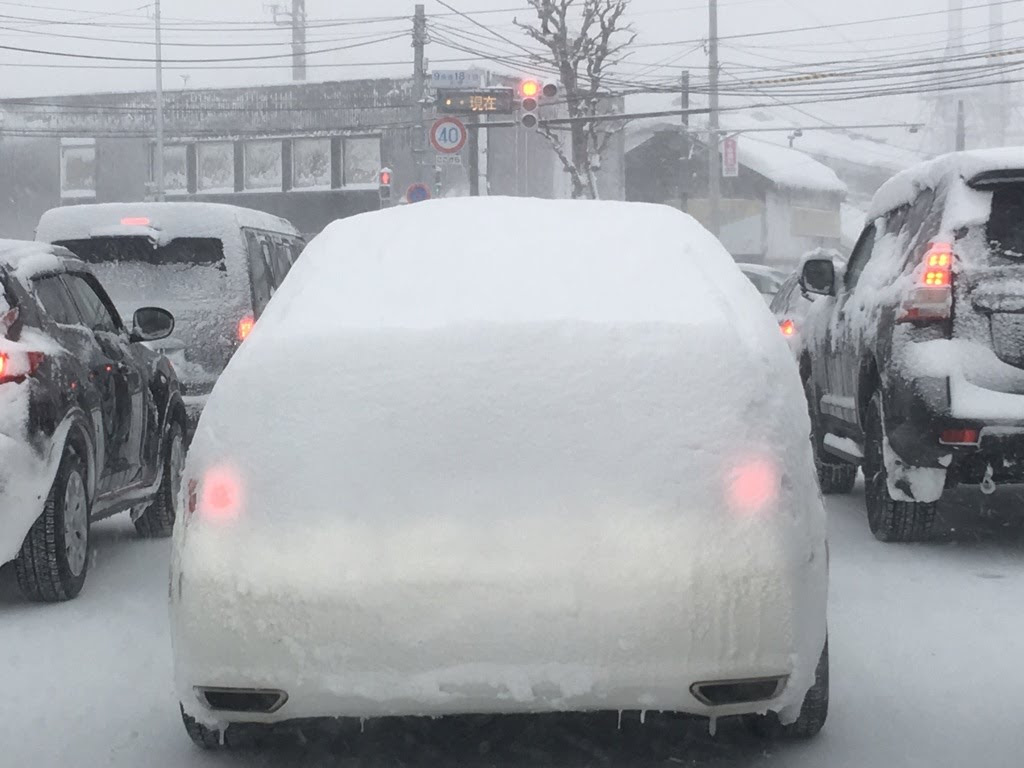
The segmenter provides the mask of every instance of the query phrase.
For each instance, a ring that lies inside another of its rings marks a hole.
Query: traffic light
[[[525,128],[534,129],[539,126],[539,109],[541,96],[550,99],[557,95],[558,89],[557,85],[553,83],[542,84],[536,80],[528,79],[521,81],[519,89],[521,113],[520,122]]]
[[[384,167],[379,172],[379,197],[383,208],[390,204],[391,196],[392,172],[390,168]]]

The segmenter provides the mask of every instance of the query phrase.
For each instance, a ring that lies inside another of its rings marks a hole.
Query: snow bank
[[[288,685],[292,716],[322,712],[357,714],[544,709],[640,706],[693,709],[686,676],[791,674],[791,686],[776,705],[791,712],[809,685],[824,635],[824,520],[808,439],[809,424],[797,370],[766,304],[719,243],[688,216],[660,205],[487,198],[436,201],[338,221],[312,242],[214,389],[190,450],[184,486],[197,482],[200,510],[175,530],[178,690],[193,711],[192,684],[254,679]],[[220,516],[204,505],[207,486],[229,491]]]

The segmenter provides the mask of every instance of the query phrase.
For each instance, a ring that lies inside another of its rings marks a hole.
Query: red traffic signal
[[[392,172],[388,169],[384,169],[379,172],[379,184],[382,186],[390,186],[392,181]]]

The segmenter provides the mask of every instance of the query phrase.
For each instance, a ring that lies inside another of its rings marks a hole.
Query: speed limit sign
[[[444,117],[435,121],[430,130],[430,142],[439,153],[446,154],[454,154],[459,152],[465,144],[467,139],[467,129],[462,121],[453,117]]]

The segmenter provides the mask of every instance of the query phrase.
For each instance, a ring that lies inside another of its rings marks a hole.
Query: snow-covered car
[[[83,587],[89,564],[89,534],[91,521],[130,509],[138,532],[144,536],[170,536],[184,461],[185,411],[174,372],[166,358],[148,349],[145,344],[165,337],[173,331],[174,318],[162,308],[142,307],[135,312],[132,331],[128,331],[102,286],[88,268],[64,248],[33,242],[1,241],[0,246],[0,564],[14,560],[17,582],[26,597],[43,602],[74,598]]]
[[[807,353],[803,343],[803,332],[808,315],[815,303],[816,295],[807,293],[802,288],[800,283],[802,264],[809,259],[828,258],[832,259],[838,274],[845,268],[845,261],[836,249],[818,248],[804,254],[800,261],[800,267],[784,280],[769,305],[779,324],[781,332],[786,339],[794,355],[799,359]]]
[[[174,337],[159,344],[177,371],[183,387],[191,423],[195,421],[217,376],[251,329],[305,245],[294,226],[282,218],[251,209],[221,204],[185,202],[149,203],[67,205],[45,212],[39,223],[35,239],[64,246],[89,263],[125,317],[141,306],[157,305],[168,308],[177,319]]]
[[[865,228],[841,276],[829,258],[806,259],[801,280],[806,291],[823,295],[809,330],[807,381],[812,406],[815,444],[833,460],[864,465],[868,522],[876,537],[887,542],[927,539],[936,517],[936,503],[947,488],[968,483],[991,493],[998,483],[1024,483],[1024,148],[951,154],[907,170],[883,185],[872,202]]]
[[[668,207],[606,202],[464,197],[366,214],[334,223],[313,241],[215,387],[191,445],[185,476],[187,502],[173,536],[171,618],[176,685],[188,734],[202,747],[229,745],[275,724],[324,718],[595,710],[666,710],[715,718],[740,714],[779,734],[810,737],[825,722],[828,694],[826,627],[827,557],[824,513],[808,437],[810,427],[799,377],[772,315],[719,242],[689,217]],[[507,235],[525,222],[540,236],[529,249]]]
[[[770,303],[779,290],[786,277],[784,273],[773,268],[762,265],[746,263],[739,263],[740,268],[761,294],[766,303]]]

